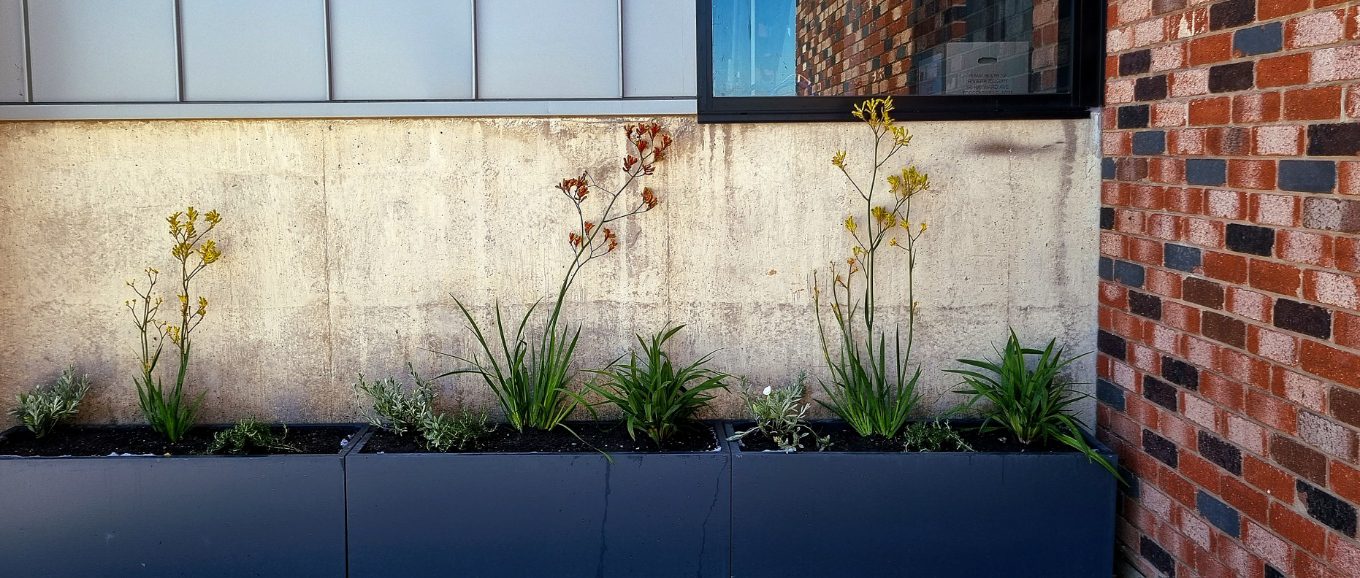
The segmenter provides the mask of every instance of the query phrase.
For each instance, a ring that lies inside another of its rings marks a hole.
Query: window
[[[1078,0],[699,0],[699,115],[702,122],[845,120],[852,104],[868,96],[894,95],[900,119],[1068,118],[1085,117],[1090,107],[1099,106],[1103,59],[1103,3]]]

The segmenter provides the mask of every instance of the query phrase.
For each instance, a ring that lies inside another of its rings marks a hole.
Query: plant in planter
[[[822,386],[827,398],[819,401],[845,423],[810,423],[816,434],[837,433],[836,445],[829,451],[791,453],[762,451],[761,436],[750,435],[732,447],[731,538],[732,576],[900,576],[904,567],[921,576],[1095,576],[1108,573],[1113,561],[1115,480],[1081,453],[1069,451],[1021,452],[1007,450],[944,421],[911,423],[921,371],[911,360],[913,333],[918,310],[912,287],[920,240],[928,227],[911,212],[913,201],[930,188],[930,178],[913,166],[883,176],[886,164],[912,140],[907,131],[893,123],[891,99],[869,99],[855,108],[854,115],[871,129],[873,153],[865,165],[868,181],[853,177],[847,152],[837,152],[831,161],[863,203],[863,211],[842,221],[853,242],[848,260],[820,280],[814,276],[812,296],[824,358],[832,372]],[[905,320],[890,330],[878,306],[879,291],[890,287],[882,279],[883,247],[905,251],[905,282],[889,288],[906,293]],[[1028,530],[987,542],[987,556],[977,556],[976,528],[1009,528],[1021,519]],[[1113,463],[1114,455],[1090,438],[1091,449]]]
[[[424,379],[408,363],[408,371],[416,385],[408,391],[391,378],[370,382],[360,375],[355,390],[370,401],[370,408],[363,412],[371,425],[399,436],[413,435],[425,450],[445,453],[455,447],[464,450],[474,446],[478,440],[492,431],[485,413],[462,410],[452,415],[436,412],[433,405],[438,387],[431,381]]]
[[[705,368],[705,359],[685,367],[674,364],[663,348],[677,327],[643,341],[641,350],[596,375],[608,378],[594,389],[625,413],[622,427],[596,423],[562,424],[576,407],[595,408],[572,388],[572,358],[581,331],[567,321],[565,297],[583,268],[619,248],[618,223],[658,207],[658,194],[641,184],[665,160],[672,139],[656,122],[626,125],[627,153],[619,166],[624,173],[618,188],[608,188],[588,172],[563,180],[556,186],[574,208],[575,226],[565,237],[572,254],[550,309],[537,302],[520,318],[507,320],[497,304],[491,326],[484,326],[461,300],[456,303],[477,342],[471,355],[450,355],[463,367],[444,375],[467,374],[479,377],[495,396],[509,427],[498,428],[473,451],[432,454],[394,443],[392,434],[380,431],[362,440],[345,461],[350,576],[488,576],[492,575],[729,576],[729,491],[731,458],[713,428],[683,427],[725,377]]]
[[[910,132],[894,122],[892,98],[870,99],[856,106],[852,114],[870,129],[873,150],[868,179],[862,184],[850,174],[846,151],[837,151],[832,160],[864,204],[862,220],[851,214],[842,223],[854,242],[844,275],[833,265],[825,289],[814,274],[812,296],[822,351],[831,372],[830,382],[821,383],[828,400],[819,402],[852,427],[861,436],[897,437],[920,398],[916,390],[921,368],[911,366],[911,353],[917,308],[913,286],[918,241],[928,227],[924,222],[912,223],[912,199],[929,188],[929,177],[912,165],[885,177],[886,192],[879,181],[881,168],[912,142]],[[907,279],[905,290],[909,304],[904,345],[900,325],[895,329],[891,354],[885,332],[876,326],[879,252],[884,246],[905,250]],[[829,310],[835,328],[828,329],[823,310]],[[855,281],[862,276],[862,286]]]
[[[498,303],[495,308],[495,340],[490,340],[467,307],[455,299],[481,350],[471,356],[448,355],[471,367],[451,371],[440,376],[468,373],[478,375],[494,393],[509,424],[520,432],[527,428],[545,430],[557,428],[581,402],[579,395],[569,387],[574,374],[570,367],[580,331],[559,324],[566,294],[579,273],[589,263],[614,251],[620,243],[612,224],[653,209],[660,203],[656,193],[648,187],[642,187],[635,197],[628,194],[639,180],[652,175],[672,143],[672,137],[656,122],[626,125],[625,130],[629,150],[622,162],[623,182],[618,188],[607,188],[587,172],[561,181],[556,187],[572,204],[576,214],[576,226],[567,239],[573,253],[544,326],[536,336],[529,334],[528,323],[539,303],[530,307],[510,334]],[[593,219],[587,220],[585,201],[596,196],[604,206]]]
[[[630,351],[626,364],[619,357],[607,370],[596,372],[606,379],[602,385],[590,385],[589,389],[605,399],[602,403],[612,405],[621,412],[628,435],[635,439],[640,430],[660,448],[664,448],[668,440],[681,428],[692,424],[698,412],[712,397],[711,391],[727,388],[723,381],[728,375],[705,368],[712,354],[705,355],[693,363],[677,369],[664,349],[665,343],[685,326],[664,329],[647,340],[640,335],[636,336],[643,353],[640,357],[636,351]]]
[[[136,298],[125,303],[133,317],[140,334],[141,374],[134,379],[141,410],[151,427],[172,442],[178,442],[195,423],[205,392],[189,398],[185,388],[191,350],[191,334],[207,315],[209,301],[203,296],[194,297],[191,291],[191,281],[209,265],[218,261],[223,256],[214,239],[207,238],[221,221],[220,215],[214,210],[202,215],[191,205],[185,212],[175,212],[166,219],[173,242],[171,254],[179,264],[179,284],[176,295],[178,302],[178,321],[173,323],[162,321],[156,318],[163,299],[153,294],[159,273],[154,267],[144,270],[148,283],[144,293],[133,280],[126,283],[137,294]],[[155,373],[167,337],[177,349],[179,356],[174,386],[167,390]]]
[[[1064,348],[1056,346],[1056,339],[1050,340],[1044,349],[1024,348],[1012,329],[998,361],[963,359],[957,361],[977,369],[946,370],[963,377],[963,387],[955,391],[969,397],[964,407],[973,408],[983,401],[989,402],[982,410],[983,421],[979,429],[985,432],[1002,431],[1011,434],[1024,446],[1040,446],[1051,440],[1074,449],[1122,480],[1114,466],[1090,446],[1071,411],[1073,404],[1088,396],[1073,389],[1072,384],[1062,377],[1062,369],[1086,354],[1063,358]],[[1027,357],[1038,356],[1033,365],[1029,364]]]
[[[32,392],[17,394],[18,405],[9,412],[32,432],[35,438],[42,438],[59,425],[67,421],[78,413],[78,408],[90,386],[87,375],[76,376],[75,366],[71,365],[66,368],[55,383],[37,386]]]
[[[757,395],[745,387],[740,393],[755,423],[752,428],[736,432],[728,437],[728,441],[739,441],[754,433],[759,433],[769,440],[782,452],[794,452],[804,448],[803,439],[811,438],[819,452],[832,446],[830,436],[820,436],[807,422],[805,417],[811,405],[804,401],[806,375],[800,375],[795,383],[787,387],[777,389],[767,386]]]
[[[286,426],[281,434],[274,434],[271,428],[253,418],[247,418],[238,422],[231,428],[216,433],[207,453],[215,454],[220,453],[240,455],[278,453],[299,451],[296,447],[286,443],[287,431]]]

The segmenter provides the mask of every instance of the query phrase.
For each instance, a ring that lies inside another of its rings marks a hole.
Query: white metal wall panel
[[[331,44],[333,98],[337,100],[412,100],[473,99],[474,92],[473,0],[331,0],[330,38]]]
[[[622,0],[624,93],[625,97],[695,97],[697,93],[696,50],[696,2],[692,0]]]
[[[477,67],[478,97],[492,99],[575,98],[618,98],[622,97],[618,0],[584,0],[562,1],[527,0],[477,0]]]
[[[26,44],[23,20],[23,0],[0,0],[0,102],[26,102],[28,93]]]
[[[29,45],[31,52],[33,102],[109,102],[176,101],[178,94],[174,0],[33,0],[28,3]]]
[[[321,101],[329,98],[325,6],[324,0],[181,0],[181,10],[185,101]]]

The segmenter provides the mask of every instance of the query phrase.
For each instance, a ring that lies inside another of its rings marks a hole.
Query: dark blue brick
[[[1173,442],[1145,428],[1142,432],[1142,443],[1144,451],[1156,459],[1173,468],[1178,467],[1178,448]]]
[[[1306,507],[1307,512],[1310,516],[1343,534],[1352,538],[1356,536],[1357,528],[1357,511],[1355,507],[1328,493],[1301,480],[1296,480],[1296,489]]]
[[[1100,211],[1100,228],[1106,230],[1113,230],[1115,221],[1115,209],[1111,207],[1102,207]]]
[[[1200,454],[1210,461],[1218,465],[1234,475],[1242,475],[1242,459],[1240,450],[1235,446],[1201,429],[1197,435],[1197,443]]]
[[[1140,536],[1139,554],[1151,564],[1155,568],[1169,577],[1174,578],[1175,574],[1176,564],[1174,559],[1166,550],[1146,536]]]
[[[1223,185],[1226,181],[1227,160],[1219,159],[1188,159],[1186,163],[1186,171],[1187,183],[1193,185],[1205,185],[1214,186]]]
[[[1098,273],[1100,278],[1104,280],[1113,280],[1113,260],[1107,257],[1100,257],[1098,264]]]
[[[1289,578],[1288,575],[1272,566],[1268,564],[1265,567],[1264,578]]]
[[[1142,266],[1132,263],[1119,260],[1114,261],[1114,278],[1119,282],[1126,285],[1134,287],[1142,287],[1145,279],[1145,271]]]
[[[1117,411],[1123,412],[1125,409],[1125,395],[1123,389],[1109,382],[1098,378],[1096,391],[1098,400],[1108,406]]]
[[[1333,192],[1336,185],[1336,164],[1332,161],[1294,160],[1281,160],[1278,164],[1278,185],[1280,189],[1289,191],[1327,193]]]
[[[1187,272],[1192,272],[1202,264],[1202,255],[1200,249],[1192,247],[1168,243],[1164,247],[1164,265],[1169,268]]]
[[[1240,537],[1240,515],[1236,510],[1202,490],[1198,490],[1196,500],[1198,512],[1209,522],[1232,537]]]
[[[1281,50],[1283,42],[1283,26],[1281,22],[1273,22],[1266,24],[1236,31],[1233,37],[1233,46],[1234,50],[1246,56],[1265,54]]]
[[[1198,370],[1193,365],[1168,356],[1162,356],[1162,377],[1174,383],[1191,390],[1197,390],[1198,386]]]
[[[1117,128],[1121,129],[1140,128],[1146,128],[1149,123],[1150,112],[1149,105],[1140,105],[1124,106],[1119,108],[1117,114]]]
[[[1272,228],[1230,223],[1225,228],[1225,240],[1227,248],[1233,251],[1264,256],[1270,256],[1273,250],[1275,238],[1275,232]]]
[[[1162,131],[1143,131],[1134,133],[1132,140],[1132,146],[1133,154],[1138,155],[1159,155],[1165,152],[1166,144],[1165,133]]]
[[[1144,377],[1143,384],[1143,397],[1151,401],[1172,411],[1178,411],[1178,394],[1175,387],[1149,375]]]
[[[1101,167],[1102,169],[1102,178],[1107,180],[1116,178],[1116,166],[1115,159],[1106,157],[1102,159]]]
[[[1102,330],[1098,330],[1097,343],[1098,351],[1122,360],[1126,357],[1127,344],[1125,339],[1119,336]]]

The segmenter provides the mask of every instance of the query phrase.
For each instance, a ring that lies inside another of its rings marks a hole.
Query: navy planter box
[[[334,454],[255,456],[0,457],[0,574],[25,577],[132,576],[242,576],[339,577],[345,575],[344,449]]]
[[[612,465],[599,453],[362,454],[364,439],[346,459],[350,577],[491,576],[729,576],[731,456],[721,435],[717,451],[663,454],[614,453]]]
[[[1112,575],[1115,522],[1116,479],[1078,453],[863,453],[806,451],[794,454],[743,451],[732,442],[732,574],[737,577],[843,576],[1018,577],[1091,577]],[[1114,454],[1088,436],[1096,450],[1115,464]]]

